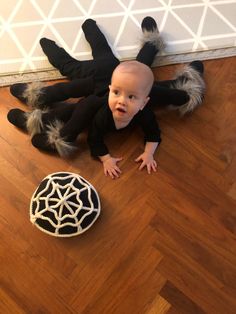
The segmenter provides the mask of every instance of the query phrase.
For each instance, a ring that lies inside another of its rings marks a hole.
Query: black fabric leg
[[[79,61],[70,56],[65,50],[57,45],[54,41],[44,38],[40,39],[40,44],[50,63],[59,70],[62,75],[67,77],[72,80],[82,78],[94,77],[95,81],[95,93],[103,95],[107,90],[107,86],[110,81],[111,74],[116,66],[119,64],[119,60],[114,55],[105,37],[100,30],[94,20],[89,19],[84,22],[82,26],[85,36],[91,47],[94,60]],[[89,95],[88,91],[82,95]]]
[[[176,79],[172,80],[170,80],[156,81],[154,82],[154,86],[160,87],[164,87],[169,88],[173,87],[176,82]]]
[[[81,61],[74,58],[67,53],[64,48],[59,47],[55,42],[47,38],[43,38],[39,41],[43,51],[52,65],[59,70],[62,75],[67,77],[72,80],[79,78],[85,78],[92,75],[94,72],[94,60],[89,60]]]
[[[51,107],[51,104],[55,102],[63,101],[69,98],[77,98],[87,96],[93,93],[94,87],[94,82],[92,77],[88,77],[88,78],[77,79],[67,82],[63,82],[57,83],[53,85],[43,87],[41,91],[42,91],[39,100],[42,105]]]
[[[82,28],[86,39],[90,45],[92,50],[92,53],[94,60],[101,58],[104,58],[104,55],[109,55],[114,56],[112,50],[109,45],[104,35],[99,28],[94,20],[90,19],[88,19],[82,24]]]
[[[51,40],[46,38],[43,38],[40,40],[40,44],[43,51],[52,65],[59,70],[62,75],[67,77],[72,78],[75,72],[80,73],[81,61],[77,60],[71,56],[66,52],[64,48],[59,47],[55,42]]]
[[[55,127],[56,121],[60,121],[66,123],[70,118],[77,105],[78,104],[61,104],[55,109],[51,110],[48,112],[42,114],[42,122],[44,126],[44,131],[40,133],[34,135],[31,140],[32,145],[37,148],[44,151],[49,152],[56,152],[57,150],[55,145],[49,137],[47,133],[53,125],[55,129]],[[54,134],[55,139],[58,138],[59,132],[54,129],[55,135]]]
[[[136,60],[147,65],[147,66],[151,67],[151,66],[158,51],[154,45],[150,43],[145,43],[141,49],[140,50],[136,58]]]
[[[62,75],[67,77],[70,79],[83,78],[97,74],[98,77],[103,77],[102,72],[108,70],[103,70],[103,64],[106,68],[111,67],[115,67],[119,62],[117,58],[114,55],[105,37],[100,30],[94,20],[88,19],[83,23],[82,28],[84,32],[85,36],[91,47],[94,60],[89,60],[81,61],[77,60],[69,55],[64,49],[60,47],[53,41],[43,37],[40,41],[40,44],[50,63],[59,70]],[[99,65],[101,61],[102,65]]]
[[[61,130],[60,133],[61,137],[66,139],[67,141],[72,142],[73,142],[82,131],[89,126],[94,116],[104,103],[105,100],[103,98],[92,95],[90,95],[90,96],[79,101],[72,114],[71,117],[64,126]]]
[[[44,133],[35,134],[31,139],[31,142],[34,147],[38,149],[42,150],[46,152],[55,153],[56,151],[56,150],[55,146],[49,143],[48,140],[48,136],[46,132],[42,132]]]
[[[17,83],[10,86],[10,92],[13,96],[17,98],[21,101],[25,103],[27,102],[27,98],[23,96],[24,92],[25,91],[27,87],[27,83]]]
[[[41,150],[48,152],[57,152],[60,156],[65,156],[74,150],[75,147],[72,146],[72,143],[67,143],[60,135],[60,129],[62,128],[63,124],[67,122],[70,118],[78,104],[61,104],[57,108],[46,113],[42,114],[42,122],[44,126],[43,132],[37,133],[31,138],[31,142],[33,146]]]
[[[159,82],[155,82],[153,86],[149,95],[150,99],[149,104],[153,106],[158,105],[167,105],[180,106],[184,104],[189,101],[190,98],[187,92],[183,90],[169,88],[169,87],[162,86]]]
[[[27,131],[27,113],[18,108],[13,108],[15,109],[12,109],[8,112],[7,117],[8,121],[15,126],[24,131]]]
[[[52,124],[55,120],[59,120],[65,123],[70,119],[73,112],[78,105],[77,103],[70,104],[66,103],[60,103],[56,108],[42,114],[42,119],[43,125],[47,125]]]
[[[164,46],[164,43],[160,35],[156,22],[152,17],[148,16],[142,20],[141,26],[143,34],[143,42],[144,42],[143,46],[140,50],[136,58],[136,60],[147,65],[147,66],[151,66],[157,53],[163,50]]]

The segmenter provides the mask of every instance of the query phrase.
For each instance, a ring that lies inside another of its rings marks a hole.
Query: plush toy
[[[99,196],[95,188],[86,180],[78,174],[67,172],[60,172],[56,173],[53,173],[44,178],[37,188],[32,197],[30,205],[30,219],[33,224],[42,231],[50,235],[58,237],[69,237],[78,235],[83,233],[91,227],[100,215],[101,208]]]
[[[92,50],[93,60],[81,61],[74,59],[62,48],[57,46],[55,42],[45,38],[40,40],[40,44],[50,63],[60,71],[62,75],[66,76],[72,81],[59,83],[49,86],[44,86],[40,83],[22,84],[15,84],[11,86],[10,90],[13,95],[34,109],[30,112],[25,112],[19,109],[11,109],[8,114],[8,120],[16,126],[29,132],[32,138],[32,144],[37,148],[48,151],[56,151],[62,156],[67,155],[75,148],[74,141],[81,131],[89,125],[106,101],[108,90],[112,74],[119,61],[114,55],[104,36],[94,20],[88,19],[83,23],[82,28]],[[201,61],[194,61],[183,68],[173,80],[154,82],[150,95],[149,105],[165,105],[179,111],[182,115],[192,111],[202,102],[205,86],[203,78],[204,67]],[[150,17],[145,17],[142,23],[143,44],[135,60],[150,66],[156,54],[164,47],[156,22]],[[72,97],[82,97],[86,97],[75,104],[68,104],[60,103],[55,109],[54,104]]]

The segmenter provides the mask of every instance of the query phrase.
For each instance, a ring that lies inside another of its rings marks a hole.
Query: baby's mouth
[[[118,107],[120,108],[117,108],[117,111],[121,113],[126,113],[126,110],[122,108]]]

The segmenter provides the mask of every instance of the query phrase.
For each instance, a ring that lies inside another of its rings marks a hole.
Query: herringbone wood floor
[[[143,314],[184,313],[236,314],[236,112],[235,107],[236,91],[236,57],[205,62],[207,92],[203,105],[187,117],[181,118],[174,112],[156,112],[163,134],[163,141],[156,155],[159,166],[157,173],[149,175],[144,171],[138,172],[134,159],[142,150],[142,136],[138,129],[118,135],[109,136],[108,141],[113,154],[125,157],[121,164],[123,174],[119,180],[111,180],[103,175],[101,164],[90,158],[84,135],[79,140],[79,152],[73,159],[65,160],[40,152],[31,146],[29,137],[9,124],[6,118],[8,110],[14,107],[25,108],[10,95],[7,87],[0,90],[0,174],[0,313],[97,313]],[[102,201],[102,215],[93,227],[83,235],[68,239],[59,239],[46,235],[32,226],[29,220],[29,205],[31,196],[39,183],[47,174],[58,171],[71,171],[81,174],[97,188]],[[155,68],[155,74],[158,79],[170,78],[177,66]]]

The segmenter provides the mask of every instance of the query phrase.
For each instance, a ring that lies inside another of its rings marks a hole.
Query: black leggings
[[[77,103],[70,104],[62,103],[56,108],[47,112],[42,114],[42,121],[44,125],[48,125],[52,124],[55,120],[59,120],[65,123],[60,132],[61,137],[65,137],[67,141],[74,141],[81,132],[88,127],[97,111],[106,103],[107,99],[94,95],[89,95],[88,97],[84,98]]]
[[[119,61],[114,55],[105,37],[98,27],[95,21],[88,19],[83,23],[82,28],[86,39],[91,47],[93,59],[92,60],[80,61],[70,56],[64,49],[60,47],[53,41],[43,37],[40,41],[41,46],[50,63],[59,70],[62,75],[68,77],[72,82],[59,83],[52,86],[44,87],[43,93],[44,95],[43,102],[50,106],[50,102],[64,100],[71,97],[78,97],[87,96],[90,94],[104,95],[107,91],[108,85],[109,85],[112,73],[119,63]]]
[[[51,109],[48,113],[44,113],[42,117],[44,125],[52,123],[56,119],[65,123],[59,134],[70,141],[74,141],[81,131],[87,127],[96,113],[106,101],[101,97],[96,97],[105,95],[108,91],[108,87],[113,71],[120,61],[115,57],[106,39],[98,27],[95,21],[89,19],[84,22],[82,26],[85,36],[91,47],[93,60],[85,61],[79,61],[70,56],[64,49],[57,46],[55,42],[45,38],[41,39],[40,43],[44,52],[47,56],[50,63],[59,70],[61,74],[68,77],[71,81],[59,83],[49,86],[43,87],[42,92],[43,101],[49,108],[53,102],[63,101],[71,97],[76,98],[85,96],[86,97],[75,104],[66,104],[62,103],[55,109]],[[171,88],[175,80],[167,80],[169,81],[155,82],[150,93],[150,100],[149,105],[157,106],[160,105],[174,105],[179,106],[184,104],[189,100],[189,96],[185,91]],[[157,52],[155,46],[149,43],[145,43],[136,57],[137,61],[142,62],[150,67]]]
[[[54,102],[63,101],[69,98],[77,98],[93,94],[101,96],[108,92],[108,87],[112,73],[117,65],[119,64],[119,60],[114,55],[105,37],[94,20],[88,19],[83,23],[82,28],[86,39],[91,47],[93,59],[86,61],[80,61],[72,57],[62,48],[58,46],[55,42],[45,38],[40,40],[40,44],[50,63],[59,70],[62,75],[67,77],[73,81],[59,83],[49,86],[43,87],[40,102],[49,107]],[[155,82],[150,95],[150,103],[167,105],[172,104],[177,106],[186,103],[189,95],[184,91],[171,88],[174,81],[170,80],[169,81]],[[136,60],[150,66],[158,52],[155,46],[150,43],[145,43],[137,55]]]

